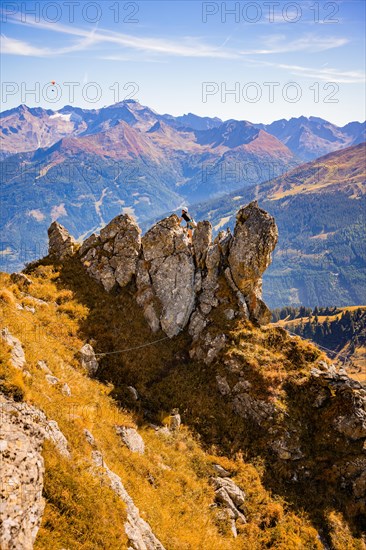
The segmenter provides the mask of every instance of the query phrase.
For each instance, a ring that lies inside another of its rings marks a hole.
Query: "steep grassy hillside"
[[[46,468],[44,492],[46,508],[35,546],[39,550],[69,548],[78,549],[127,548],[127,540],[123,528],[125,509],[114,493],[90,474],[90,449],[83,435],[85,427],[92,432],[110,468],[121,476],[129,492],[156,534],[168,549],[250,549],[272,547],[283,549],[303,547],[317,549],[322,547],[307,514],[297,511],[284,499],[265,489],[262,482],[264,471],[260,463],[249,463],[240,452],[228,458],[220,454],[219,433],[216,437],[217,447],[203,448],[196,433],[184,424],[178,432],[159,433],[146,422],[143,409],[131,411],[123,391],[129,381],[135,383],[139,391],[155,382],[156,378],[174,367],[168,364],[184,349],[184,337],[148,348],[106,358],[102,362],[102,378],[112,378],[107,374],[114,366],[116,382],[120,371],[120,388],[87,378],[74,355],[86,339],[94,335],[98,351],[119,347],[132,347],[152,339],[139,311],[131,312],[128,296],[110,297],[69,264],[62,271],[51,265],[42,265],[32,271],[33,288],[26,294],[10,282],[9,275],[1,274],[1,296],[2,324],[21,340],[26,355],[28,375],[11,366],[9,348],[1,343],[0,389],[2,393],[19,401],[24,400],[44,410],[48,417],[57,421],[68,441],[73,460],[61,457],[50,443],[46,444],[43,452]],[[245,509],[247,523],[243,524],[238,538],[234,539],[214,505],[214,493],[209,479],[213,474],[213,464],[219,464],[229,471],[236,483],[246,491]],[[144,456],[132,453],[123,445],[113,429],[115,424],[138,427],[147,448]],[[340,534],[351,548],[362,548],[362,542],[355,539],[339,513],[329,510],[328,516],[329,536],[336,540]],[[37,364],[39,360],[46,361],[49,368],[60,381],[69,385],[72,395],[67,398],[61,391],[61,384],[49,385]],[[166,389],[166,403],[160,403],[156,393],[153,415],[169,425],[169,412],[172,401]],[[207,414],[204,410],[211,400],[209,388],[203,386],[193,399],[199,400],[207,393],[206,401],[196,402],[195,415],[201,406],[207,423]],[[194,372],[190,367],[187,376],[187,388],[182,400],[187,396],[194,381]],[[182,357],[179,362],[182,373],[188,366]],[[185,413],[182,420],[186,423],[191,416]],[[170,392],[177,390],[172,383]]]
[[[358,381],[366,382],[366,306],[353,306],[338,308],[317,308],[313,310],[304,308],[285,308],[281,310],[274,310],[272,314],[276,326],[281,326],[303,338],[308,338],[323,348],[331,359],[338,362],[346,367],[348,372]]]
[[[163,333],[153,336],[133,298],[135,289],[130,286],[116,294],[108,294],[86,275],[78,261],[72,260],[56,266],[47,259],[27,270],[33,282],[28,292],[12,283],[8,275],[1,274],[1,293],[2,323],[23,343],[29,376],[9,365],[9,349],[1,343],[1,392],[18,400],[24,400],[44,410],[48,417],[56,420],[68,440],[72,455],[71,461],[59,456],[49,442],[44,449],[46,468],[45,488],[46,509],[35,547],[39,549],[83,548],[126,548],[126,538],[123,530],[124,508],[113,493],[90,474],[90,449],[83,435],[85,427],[92,432],[109,467],[120,476],[142,514],[168,550],[187,550],[289,548],[322,549],[319,535],[334,550],[362,550],[365,546],[360,536],[362,520],[357,511],[322,468],[315,454],[306,463],[311,480],[318,471],[317,482],[295,483],[290,481],[291,468],[275,460],[267,444],[265,430],[244,422],[232,413],[231,405],[217,390],[216,369],[189,358],[187,333],[147,346],[149,342],[164,338]],[[256,398],[283,408],[283,415],[300,416],[310,424],[313,420],[308,397],[311,393],[310,368],[323,358],[322,353],[311,345],[288,337],[281,328],[258,329],[248,322],[233,322],[228,336],[229,344],[222,353],[221,361],[240,361]],[[247,523],[241,525],[235,540],[215,501],[212,485],[213,464],[220,464],[246,493],[245,512]],[[77,352],[86,341],[91,342],[98,353],[123,352],[99,356],[98,381],[88,378],[80,365]],[[131,454],[114,431],[114,424],[137,427],[145,442],[145,455]],[[178,407],[184,424],[178,432],[157,431],[150,425],[169,425],[171,410]],[[51,387],[37,364],[39,360],[45,361],[60,383]],[[302,442],[319,454],[323,443],[321,438]],[[69,384],[72,394],[69,398],[61,392],[61,383]],[[342,440],[332,451],[333,459],[342,455]],[[134,401],[129,390],[130,384],[136,388],[140,397]],[[217,314],[216,331],[222,330],[222,319]],[[323,461],[327,459],[323,448]]]
[[[264,296],[271,308],[282,307],[287,305],[298,306],[356,305],[364,303],[364,291],[366,279],[365,220],[366,205],[365,144],[361,144],[326,156],[304,165],[283,176],[261,186],[244,189],[218,201],[199,205],[194,211],[195,219],[209,219],[217,231],[234,225],[236,211],[240,204],[257,198],[260,205],[274,216],[278,225],[280,238],[271,266],[264,276]]]

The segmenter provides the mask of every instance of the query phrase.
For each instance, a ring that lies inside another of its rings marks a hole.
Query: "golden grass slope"
[[[112,398],[112,386],[87,377],[74,354],[85,342],[87,322],[105,337],[105,346],[119,344],[121,349],[154,340],[139,310],[130,315],[128,296],[109,296],[91,282],[84,290],[83,300],[75,288],[88,284],[72,266],[63,274],[54,265],[40,265],[31,272],[33,282],[27,294],[10,281],[9,274],[0,274],[1,327],[7,326],[12,334],[20,339],[24,347],[30,378],[9,364],[9,348],[0,341],[0,391],[18,400],[24,400],[44,410],[48,418],[56,420],[68,440],[72,457],[71,461],[61,457],[50,444],[46,444],[43,451],[46,467],[44,491],[46,506],[41,528],[35,544],[36,550],[60,550],[67,547],[73,550],[126,549],[127,541],[123,527],[126,515],[124,506],[107,487],[99,483],[91,473],[91,448],[86,441],[83,432],[85,428],[92,432],[108,466],[119,475],[145,520],[149,522],[155,534],[168,550],[260,550],[264,548],[275,548],[281,550],[322,549],[318,534],[305,513],[295,513],[283,498],[274,496],[262,486],[263,467],[260,462],[249,464],[239,452],[229,458],[204,449],[195,435],[184,425],[179,432],[164,436],[144,422],[142,416],[120,407]],[[210,480],[216,462],[231,472],[232,478],[246,493],[245,513],[249,523],[241,526],[238,538],[233,538],[226,524],[219,519]],[[134,352],[126,364],[144,371],[141,383],[148,383],[166,361],[184,345],[185,335],[162,344],[151,354]],[[365,548],[361,540],[353,538],[341,516],[329,509],[329,526],[335,550],[360,550]],[[114,429],[115,424],[137,427],[145,442],[145,455],[131,453],[121,442]],[[71,388],[72,396],[62,395],[60,385],[51,386],[46,382],[44,372],[37,367],[38,360],[44,360],[54,375]],[[244,342],[250,331],[249,327],[236,336]],[[257,328],[257,346],[267,337]],[[35,307],[35,312],[17,308],[16,304]],[[170,412],[161,410],[162,417]]]

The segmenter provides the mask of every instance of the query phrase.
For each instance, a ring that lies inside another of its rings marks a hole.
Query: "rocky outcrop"
[[[7,410],[2,401],[2,421],[0,427],[1,474],[0,495],[1,502],[0,515],[1,519],[0,538],[0,545],[3,550],[31,550],[40,525],[45,505],[42,495],[44,468],[44,462],[41,453],[44,438],[36,423],[25,423],[22,415],[13,415],[11,410]]]
[[[132,550],[165,550],[164,547],[154,534],[149,524],[141,518],[139,510],[126,490],[120,477],[111,470],[104,461],[102,453],[95,449],[92,453],[93,461],[98,468],[101,468],[105,475],[111,488],[126,505],[127,511],[127,520],[125,524],[125,530],[126,534],[129,539],[129,548]]]
[[[154,304],[155,316],[159,317],[160,325],[166,334],[171,337],[179,333],[188,323],[195,304],[195,291],[194,287],[195,275],[195,269],[193,257],[187,237],[181,227],[177,216],[173,215],[158,223],[146,233],[142,240],[143,258],[143,265],[140,264],[140,269],[145,271],[145,276],[140,276],[137,281],[138,290],[140,293],[140,304],[149,306],[149,301],[141,300],[142,293],[149,295],[146,291],[150,288],[150,294],[154,297],[150,304]],[[147,287],[142,280],[149,281]]]
[[[366,438],[366,389],[363,388],[360,383],[350,378],[343,369],[337,370],[334,365],[328,366],[325,362],[321,361],[318,368],[312,369],[312,381],[317,389],[313,407],[317,408],[324,407],[329,401],[331,393],[341,396],[344,407],[338,409],[338,413],[333,420],[333,426],[337,432],[354,441],[361,440]]]
[[[184,228],[179,224],[179,219],[175,214],[158,222],[141,238],[141,231],[132,217],[128,215],[117,216],[97,235],[93,234],[81,245],[78,255],[89,275],[101,283],[107,291],[124,287],[132,281],[136,284],[136,301],[143,309],[145,317],[152,331],[162,330],[171,338],[187,327],[194,341],[198,340],[201,334],[209,323],[212,311],[222,306],[222,317],[229,322],[237,317],[249,318],[261,324],[269,322],[270,314],[261,297],[261,276],[270,263],[270,258],[277,241],[277,229],[274,219],[253,201],[238,212],[234,234],[223,232],[212,243],[212,228],[209,221],[198,222],[191,244]],[[50,230],[50,251],[60,256],[60,241],[67,231],[52,223]]]
[[[63,456],[70,457],[65,437],[59,429],[57,422],[47,419],[44,413],[35,407],[22,403],[16,403],[0,394],[1,423],[0,428],[0,455],[1,473],[0,496],[0,545],[3,550],[31,550],[41,522],[45,504],[42,494],[44,470],[44,462],[41,454],[44,438],[51,440],[57,449]]]
[[[295,378],[286,382],[287,405],[285,410],[264,396],[260,398],[253,383],[246,380],[246,370],[241,360],[229,356],[218,365],[216,377],[217,390],[235,415],[240,417],[247,432],[251,431],[252,440],[267,449],[268,459],[274,474],[279,471],[286,472],[287,482],[305,486],[316,479],[320,486],[323,479],[322,489],[344,501],[353,513],[366,514],[366,488],[364,471],[366,471],[366,391],[360,383],[350,378],[345,371],[320,360],[305,379],[301,381]]]
[[[239,290],[245,297],[251,315],[260,323],[269,323],[271,316],[269,310],[261,299],[262,289],[261,277],[270,264],[271,256],[278,239],[278,231],[273,217],[259,207],[255,201],[238,211],[236,224],[228,258],[228,262],[233,281]]]
[[[77,244],[75,240],[69,233],[65,228],[56,221],[54,221],[51,225],[48,230],[49,246],[49,256],[54,258],[58,260],[62,260],[68,257],[73,255],[76,249]]]
[[[211,480],[215,493],[215,500],[220,508],[220,515],[221,519],[225,519],[230,522],[231,531],[235,538],[237,535],[237,521],[242,524],[246,524],[246,519],[242,510],[245,500],[245,493],[228,477],[213,477]]]
[[[82,245],[80,251],[80,258],[90,276],[101,282],[105,290],[109,291],[116,286],[124,287],[129,283],[136,272],[137,264],[141,246],[141,231],[133,218],[127,214],[118,216],[111,221],[106,227],[102,229],[99,236],[91,235]]]
[[[12,365],[16,368],[23,369],[26,364],[26,360],[24,351],[22,346],[20,340],[12,335],[7,327],[0,330],[0,335],[3,341],[10,346],[11,350],[11,354],[10,361]]]

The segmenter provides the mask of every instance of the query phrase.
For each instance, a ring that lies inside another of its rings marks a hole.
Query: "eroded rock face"
[[[73,255],[76,249],[77,244],[75,240],[63,226],[56,221],[51,224],[48,230],[49,244],[49,255],[59,260],[62,260],[67,257]]]
[[[0,458],[1,472],[0,495],[1,504],[0,511],[0,545],[3,550],[31,550],[41,523],[45,502],[42,496],[44,469],[44,462],[41,454],[44,438],[52,441],[58,451],[65,457],[70,457],[66,438],[59,429],[57,422],[47,419],[44,413],[38,409],[25,403],[17,403],[0,394],[0,411],[1,415],[0,432]]]
[[[194,288],[195,270],[193,256],[189,247],[189,243],[176,215],[172,216],[158,223],[146,233],[142,240],[143,257],[150,282],[152,293],[158,300],[161,307],[160,318],[160,326],[169,337],[176,336],[187,324],[195,305],[195,292]],[[158,316],[157,307],[154,313]]]
[[[232,277],[235,284],[245,297],[251,315],[260,323],[266,323],[270,321],[270,313],[261,298],[262,292],[261,276],[271,263],[271,255],[276,245],[278,238],[278,231],[274,218],[258,207],[258,202],[254,201],[240,210],[237,215],[237,221],[234,232],[234,236],[230,246],[228,261]]]
[[[92,277],[101,282],[105,290],[109,291],[116,286],[124,287],[129,283],[136,272],[137,264],[141,246],[141,231],[134,219],[127,214],[118,216],[111,221],[106,227],[102,229],[99,236],[91,235],[83,244],[79,252],[80,257],[87,271]]]
[[[277,241],[277,229],[274,219],[253,202],[239,210],[234,234],[222,231],[212,243],[212,227],[209,221],[199,221],[191,244],[186,233],[175,214],[158,222],[141,238],[141,231],[132,217],[128,215],[117,216],[97,235],[91,235],[81,246],[78,255],[89,275],[101,283],[106,291],[125,286],[134,280],[137,289],[136,298],[152,331],[163,330],[169,337],[173,337],[188,326],[193,340],[197,343],[210,321],[210,314],[217,308],[226,304],[222,309],[222,317],[229,322],[236,318],[250,318],[262,324],[270,321],[270,313],[261,298],[261,276],[270,263],[270,257]],[[62,248],[67,241],[66,230],[54,223],[50,228],[50,251],[60,256]]]
[[[2,419],[0,427],[1,475],[0,489],[1,493],[1,511],[0,547],[5,550],[16,550],[20,548],[27,550],[31,550],[40,525],[45,505],[42,495],[44,470],[44,462],[41,454],[43,439],[43,435],[36,424],[25,425],[22,415],[15,415],[2,404]]]

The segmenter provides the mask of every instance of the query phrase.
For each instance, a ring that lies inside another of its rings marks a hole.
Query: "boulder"
[[[219,464],[215,464],[214,463],[213,468],[217,474],[221,477],[229,477],[230,473],[230,472],[225,469],[220,465]]]
[[[169,426],[170,430],[174,431],[178,431],[180,429],[181,423],[181,417],[178,409],[173,409],[169,418]]]
[[[71,390],[68,384],[67,383],[63,383],[61,387],[61,393],[66,396],[69,397],[71,397]]]
[[[49,256],[57,259],[58,260],[62,260],[73,255],[76,249],[77,244],[75,240],[63,226],[56,221],[54,221],[50,226],[48,230],[49,246]]]
[[[52,375],[48,374],[47,373],[45,377],[47,381],[50,385],[56,385],[60,382],[58,378]]]
[[[90,344],[85,344],[79,352],[79,359],[82,367],[85,368],[90,376],[94,376],[98,369],[98,362],[96,358],[94,350]]]
[[[85,438],[88,443],[93,447],[97,446],[96,445],[96,442],[94,437],[91,432],[87,429],[85,427],[84,432]]]
[[[134,428],[130,428],[122,426],[115,426],[116,432],[119,436],[120,435],[122,440],[125,444],[132,452],[136,452],[144,455],[145,447],[144,442],[142,438],[138,432]]]
[[[245,501],[245,493],[229,478],[216,477],[211,479],[215,492],[215,501],[225,510],[227,510],[229,517],[234,520],[233,531],[234,536],[236,536],[236,532],[235,521],[239,519],[242,524],[246,524],[246,519],[244,514],[241,509],[241,507]]]
[[[224,489],[234,503],[237,508],[243,505],[245,501],[245,494],[242,489],[240,489],[230,478],[224,477],[226,478],[218,477],[214,479],[214,486],[216,490],[222,488]]]
[[[134,401],[138,401],[139,400],[139,396],[137,390],[132,386],[128,386],[127,388],[129,391],[131,396]]]
[[[217,375],[216,378],[218,389],[221,394],[221,395],[225,396],[230,394],[231,392],[231,390],[226,378],[219,375]]]

